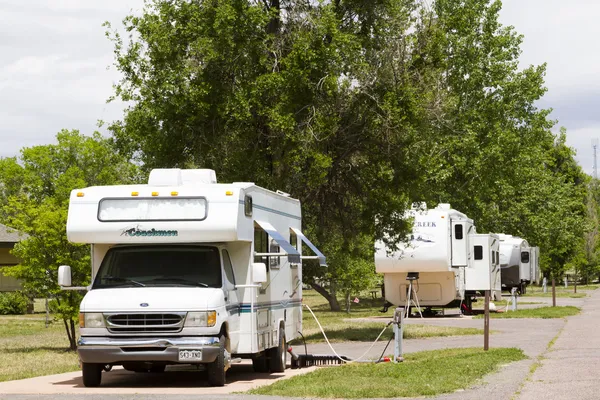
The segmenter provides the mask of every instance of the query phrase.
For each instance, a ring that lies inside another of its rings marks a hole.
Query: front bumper
[[[88,337],[81,337],[78,342],[78,353],[81,363],[118,364],[132,362],[150,362],[194,364],[201,363],[210,363],[216,360],[219,353],[219,339],[215,337],[139,338]],[[179,349],[202,350],[202,361],[179,361]]]

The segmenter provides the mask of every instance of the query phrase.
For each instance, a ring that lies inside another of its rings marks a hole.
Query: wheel
[[[229,367],[230,362],[229,355],[225,347],[226,338],[223,334],[219,340],[219,352],[217,357],[215,361],[207,365],[208,381],[211,386],[224,386],[226,379],[226,372]]]
[[[279,344],[276,348],[269,349],[269,368],[271,372],[278,372],[276,373],[284,372],[286,368],[287,354],[285,331],[283,325],[279,330]]]
[[[252,363],[254,371],[258,373],[264,373],[269,371],[269,367],[267,358],[263,355],[261,355],[252,359]]]
[[[104,366],[101,364],[82,363],[82,371],[83,383],[85,387],[96,387],[100,386],[102,370]]]

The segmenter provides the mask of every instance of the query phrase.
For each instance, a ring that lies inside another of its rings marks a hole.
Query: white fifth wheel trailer
[[[478,294],[490,289],[492,299],[501,300],[499,257],[499,241],[497,236],[492,234],[477,234],[472,220],[462,213],[451,208],[450,204],[440,204],[435,209],[409,210],[407,216],[414,218],[413,230],[407,243],[401,244],[399,250],[390,252],[383,242],[376,243],[375,263],[377,273],[384,273],[384,285],[386,301],[396,305],[406,304],[409,282],[406,278],[418,276],[414,284],[421,307],[456,307],[462,304],[470,310],[473,298]]]
[[[217,184],[214,170],[155,169],[150,174],[148,184],[95,187],[74,190],[71,194],[67,226],[68,239],[72,242],[91,244],[92,283],[80,306],[80,335],[78,353],[82,366],[84,386],[99,386],[104,366],[122,365],[125,369],[139,372],[162,371],[170,364],[205,364],[210,384],[216,386],[224,385],[226,372],[232,361],[250,357],[257,372],[282,372],[286,367],[286,342],[297,337],[302,328],[302,259],[313,258],[325,265],[325,257],[301,232],[301,206],[299,201],[279,192],[275,193],[250,183]],[[59,272],[59,283],[67,289],[71,284],[70,268],[62,265]],[[302,242],[314,252],[314,256],[302,256]]]
[[[526,294],[526,289],[528,284],[539,282],[539,248],[529,246],[528,242],[524,239],[510,235],[503,234],[499,234],[500,242],[500,255],[502,282],[502,289],[509,291],[516,287],[521,294]]]

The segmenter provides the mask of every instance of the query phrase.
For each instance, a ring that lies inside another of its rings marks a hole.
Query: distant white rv
[[[122,365],[126,370],[141,372],[162,372],[167,365],[179,364],[205,365],[210,385],[223,386],[230,363],[250,357],[256,372],[282,372],[286,367],[287,342],[297,337],[302,329],[302,259],[312,258],[325,265],[325,256],[301,233],[301,203],[282,192],[276,193],[249,183],[217,184],[214,170],[155,169],[150,174],[148,184],[93,187],[75,190],[71,193],[66,233],[70,242],[91,244],[92,283],[80,306],[80,336],[78,350],[85,386],[99,386],[104,366]],[[59,284],[67,289],[72,285],[69,266],[61,266],[59,273]],[[302,242],[312,250],[313,256],[302,255]]]
[[[527,285],[534,283],[539,283],[540,272],[539,265],[539,247],[531,247],[526,240],[515,236],[503,234],[498,234],[500,241],[500,257],[502,281],[502,286],[503,290],[511,291],[514,287],[522,294],[526,294]]]
[[[385,299],[393,305],[402,305],[406,303],[409,284],[408,276],[418,274],[418,280],[414,283],[420,305],[424,307],[457,307],[463,304],[469,311],[475,296],[489,290],[493,299],[501,300],[501,288],[499,260],[499,238],[493,234],[477,234],[473,221],[464,214],[454,209],[448,204],[439,204],[435,209],[411,209],[406,216],[414,218],[413,230],[407,242],[401,243],[397,251],[390,251],[383,242],[377,242],[375,258],[376,272],[384,274]]]

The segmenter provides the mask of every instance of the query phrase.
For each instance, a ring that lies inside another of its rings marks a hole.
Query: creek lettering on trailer
[[[414,225],[414,227],[433,228],[437,227],[436,222],[432,221],[416,221]]]
[[[178,236],[178,230],[157,230],[153,228],[149,230],[144,230],[137,227],[132,228],[127,228],[122,231],[121,236],[140,237],[169,237]]]

